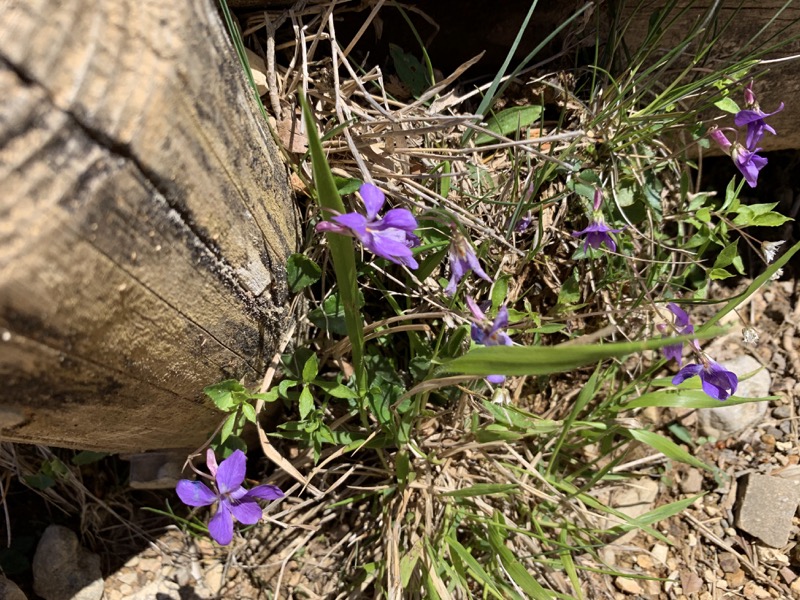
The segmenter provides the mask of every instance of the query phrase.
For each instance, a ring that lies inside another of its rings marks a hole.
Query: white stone
[[[767,413],[768,402],[761,402],[726,406],[723,400],[718,407],[698,410],[698,420],[704,435],[718,439],[724,439],[756,423]],[[750,356],[744,355],[732,360],[719,363],[726,369],[733,372],[741,377],[754,371],[761,369],[758,373],[746,380],[740,380],[735,396],[753,398],[763,397],[769,394],[771,379],[769,372],[760,363]]]

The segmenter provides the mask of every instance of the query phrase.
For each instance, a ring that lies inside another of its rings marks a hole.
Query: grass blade
[[[352,357],[357,386],[361,396],[366,394],[367,384],[363,364],[363,319],[359,310],[357,274],[353,242],[349,237],[328,232],[327,237],[343,307],[345,314],[345,324],[352,348]],[[301,103],[308,136],[308,145],[311,156],[317,201],[323,210],[334,211],[339,214],[346,212],[324,153],[315,122],[307,101],[301,93],[299,97]]]

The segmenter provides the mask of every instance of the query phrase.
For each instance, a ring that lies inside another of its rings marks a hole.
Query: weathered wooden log
[[[286,316],[285,258],[297,245],[297,227],[285,170],[212,0],[122,0],[115,2],[16,0],[0,4],[0,315],[0,439],[112,451],[191,447],[201,443],[222,417],[203,400],[202,387],[229,377],[257,378],[275,350]]]

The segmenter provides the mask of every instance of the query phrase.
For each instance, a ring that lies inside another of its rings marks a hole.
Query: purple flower
[[[453,240],[450,246],[449,253],[449,260],[451,272],[450,280],[448,285],[445,289],[446,295],[454,295],[458,284],[465,274],[472,270],[477,275],[492,284],[492,279],[484,272],[472,247],[466,237],[454,228],[453,231]]]
[[[612,252],[616,250],[616,245],[609,233],[619,233],[622,229],[613,229],[606,225],[602,216],[601,207],[603,198],[601,189],[595,189],[593,203],[593,218],[589,225],[583,230],[572,232],[571,236],[578,237],[585,236],[583,248],[584,254],[590,247],[597,249],[604,243]]]
[[[759,172],[767,163],[767,159],[755,153],[761,148],[747,149],[737,142],[731,143],[722,131],[717,128],[713,128],[707,133],[721,148],[724,151],[731,156],[736,166],[742,174],[750,187],[755,188],[757,184],[757,180]]]
[[[776,133],[772,127],[766,124],[765,119],[783,110],[785,103],[781,103],[777,110],[770,113],[764,113],[760,108],[752,89],[752,80],[745,89],[745,100],[747,108],[738,112],[733,119],[737,127],[747,126],[746,148],[753,151],[762,138],[765,131],[775,135]]]
[[[506,306],[502,305],[498,311],[497,317],[492,323],[485,314],[470,296],[466,297],[467,304],[474,318],[474,322],[471,327],[471,336],[473,341],[479,344],[487,346],[504,345],[509,346],[513,344],[512,340],[503,330],[508,326],[509,318]],[[502,384],[505,380],[505,376],[501,375],[490,375],[485,378],[491,383],[496,384]]]
[[[668,303],[667,308],[675,317],[673,325],[673,329],[680,335],[688,335],[694,333],[694,327],[690,324],[688,314],[675,303]],[[676,344],[667,346],[662,349],[666,360],[675,360],[680,366],[682,362],[683,343]],[[658,325],[660,331],[666,331],[666,325]],[[695,340],[692,345],[699,351],[699,346]]]
[[[744,177],[750,187],[755,188],[757,184],[757,180],[759,172],[768,162],[767,158],[755,154],[761,148],[756,148],[752,150],[745,148],[737,143],[733,143],[731,150],[731,156],[735,164]]]
[[[616,251],[616,245],[613,239],[609,234],[623,231],[620,229],[611,229],[608,225],[601,221],[592,221],[584,230],[572,232],[572,236],[576,237],[585,236],[583,247],[585,253],[590,245],[593,249],[597,249],[604,243],[612,252]]]
[[[712,398],[723,401],[735,393],[738,386],[738,377],[733,373],[725,369],[721,365],[706,357],[702,357],[702,364],[689,364],[684,367],[673,377],[672,381],[673,385],[678,385],[687,379],[697,375],[700,376],[703,391]]]
[[[385,201],[385,194],[373,184],[365,183],[358,189],[366,209],[366,216],[356,212],[333,216],[330,221],[324,221],[317,224],[316,230],[336,233],[355,237],[369,250],[378,256],[416,270],[418,265],[410,249],[420,244],[420,240],[413,232],[418,226],[415,217],[408,209],[401,208],[391,209],[379,220],[377,216]]]
[[[207,466],[215,481],[216,493],[200,481],[180,480],[177,485],[176,492],[184,504],[195,507],[218,504],[216,512],[208,524],[209,533],[214,540],[221,545],[229,545],[233,536],[233,517],[245,526],[257,523],[262,515],[262,511],[256,499],[275,500],[285,496],[280,489],[272,485],[259,485],[248,491],[242,485],[245,478],[246,456],[241,450],[235,450],[230,457],[222,461],[218,466],[213,452],[210,448],[207,452]]]

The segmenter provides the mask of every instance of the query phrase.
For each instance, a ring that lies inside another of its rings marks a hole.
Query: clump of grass
[[[593,64],[548,72],[534,52],[515,66],[510,57],[494,80],[468,92],[453,85],[471,62],[435,83],[425,45],[392,52],[409,97],[393,97],[380,67],[355,62],[350,52],[357,40],[341,43],[336,36],[333,2],[255,18],[245,25],[245,36],[266,31],[269,102],[300,196],[305,199],[306,245],[288,264],[289,279],[297,298],[297,333],[277,372],[271,371],[260,394],[240,396],[241,403],[282,402],[293,418],[261,439],[271,458],[287,469],[276,481],[296,480],[284,505],[271,518],[279,528],[262,550],[282,567],[271,581],[278,595],[286,563],[315,540],[324,540],[338,565],[319,590],[332,596],[361,593],[382,597],[594,598],[588,590],[599,575],[636,576],[605,565],[599,549],[635,529],[666,542],[654,523],[684,510],[696,497],[656,507],[634,518],[601,500],[604,490],[638,477],[633,466],[665,458],[715,472],[667,433],[650,430],[636,418],[646,406],[701,408],[720,404],[703,393],[697,379],[673,387],[664,364],[651,350],[718,335],[715,323],[767,282],[800,246],[791,247],[739,296],[728,299],[707,324],[682,336],[663,338],[656,325],[668,322],[667,301],[721,303],[709,296],[709,282],[744,273],[737,241],[755,242],[742,230],[751,225],[779,225],[785,220],[768,205],[744,206],[738,197],[742,182],[732,181],[723,199],[698,190],[695,164],[681,151],[702,141],[706,126],[699,115],[713,106],[728,109],[759,66],[760,51],[748,50],[725,65],[706,66],[711,48],[730,22],[710,33],[710,12],[667,51],[658,50],[684,10],[671,1],[655,14],[640,49],[624,47],[625,20],[606,29],[597,17]],[[380,187],[393,205],[414,211],[420,243],[413,251],[420,268],[412,270],[379,258],[339,233],[316,234],[313,226],[338,214],[364,211],[354,194],[365,181]],[[492,283],[467,274],[448,295],[453,237],[463,238]],[[513,346],[490,343],[473,328],[497,327],[507,310]],[[617,231],[595,248],[572,235],[592,222]],[[231,423],[254,417],[252,409],[237,405]],[[277,35],[279,20],[292,24],[292,35],[284,43]],[[290,463],[273,449],[273,442],[300,454]],[[467,296],[483,303],[484,325],[467,304]],[[272,51],[289,48],[290,64],[277,66]],[[379,2],[358,32],[362,35],[380,7]],[[525,96],[511,97],[512,84],[526,88]],[[486,375],[504,375],[501,385],[486,382]],[[289,132],[309,143],[302,152]],[[332,522],[346,524],[346,532],[333,533]],[[470,349],[470,337],[488,347]],[[580,22],[581,9],[564,26]],[[727,404],[753,401],[731,396]]]

